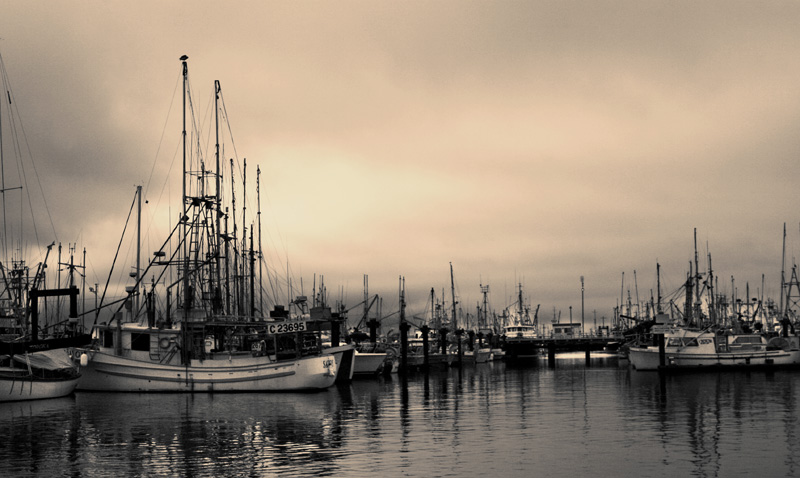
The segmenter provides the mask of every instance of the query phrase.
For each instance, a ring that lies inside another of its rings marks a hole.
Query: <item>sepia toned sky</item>
[[[376,1],[167,1],[13,1],[5,2],[0,20],[0,48],[51,217],[39,231],[40,249],[55,239],[87,248],[87,281],[104,284],[137,185],[144,185],[147,206],[177,204],[179,189],[164,180],[178,173],[180,55],[187,55],[197,111],[206,112],[215,80],[220,80],[238,158],[247,158],[249,178],[261,169],[264,241],[273,270],[287,272],[308,296],[321,275],[332,299],[354,305],[363,298],[363,275],[368,274],[370,293],[383,296],[385,314],[397,308],[398,278],[404,276],[410,316],[423,314],[432,287],[449,302],[451,262],[460,306],[472,314],[481,298],[480,285],[490,285],[490,306],[497,311],[514,302],[518,283],[543,321],[581,316],[581,275],[585,282],[585,320],[609,321],[622,296],[647,301],[656,287],[656,263],[660,264],[663,295],[676,291],[684,281],[695,252],[695,228],[701,271],[707,270],[709,253],[722,292],[779,298],[784,222],[787,226],[787,265],[795,259],[800,237],[797,188],[800,177],[800,5],[794,2],[680,1]],[[124,272],[133,264],[130,250],[121,252]],[[154,236],[146,246],[156,250],[162,239]]]

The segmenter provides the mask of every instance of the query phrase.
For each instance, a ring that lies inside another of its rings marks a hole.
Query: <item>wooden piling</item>
[[[408,371],[408,359],[407,361],[408,353],[408,332],[411,326],[408,322],[402,322],[400,325],[400,328],[401,357],[399,373],[405,375]]]
[[[372,318],[367,323],[369,330],[369,339],[372,344],[377,343],[377,329],[380,323],[376,319]]]
[[[426,372],[429,368],[429,335],[430,329],[427,325],[423,325],[420,329],[422,335],[423,353],[423,367]]]
[[[591,342],[587,340],[585,344],[585,361],[586,367],[590,367],[591,365],[591,358],[590,354],[591,350]]]

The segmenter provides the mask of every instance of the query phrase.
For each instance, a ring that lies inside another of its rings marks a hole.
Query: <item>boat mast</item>
[[[263,276],[262,267],[263,263],[262,242],[261,213],[260,190],[260,167],[257,165],[256,179],[257,205],[258,231],[258,242],[259,250],[258,248],[259,270],[259,309],[263,315]]]
[[[456,333],[458,329],[457,327],[456,308],[457,303],[455,299],[453,269],[452,262],[450,262],[451,287],[452,305],[452,313],[453,329]]]
[[[624,271],[622,271],[621,276],[621,283],[620,300],[619,307],[618,316],[621,316],[623,311],[624,301]],[[621,317],[618,317],[618,321],[620,321]]]
[[[8,241],[5,194],[6,192],[19,189],[22,190],[22,186],[6,188],[5,182],[4,161],[4,154],[2,129],[2,113],[0,110],[0,194],[2,194],[3,208],[3,236],[2,251],[4,260],[9,259],[8,254]],[[0,56],[0,76],[2,77],[3,89],[6,93],[5,98],[8,102],[8,114],[10,121],[9,125],[12,135],[12,144],[15,136],[14,129],[14,121],[12,117],[12,108],[11,89],[7,75],[5,71],[5,67],[1,54]],[[20,242],[22,237],[22,230],[20,227]],[[20,217],[20,226],[23,220]]]
[[[189,282],[189,257],[187,235],[187,224],[188,220],[186,207],[188,202],[187,197],[186,185],[187,167],[187,142],[186,119],[186,110],[188,83],[188,74],[187,55],[183,55],[180,59],[182,62],[183,86],[183,112],[182,135],[183,175],[182,173],[182,197],[181,212],[183,251],[183,260],[184,264],[183,279],[183,303],[184,317],[188,322],[189,316],[190,297]]]
[[[786,223],[784,223],[783,228],[783,236],[782,257],[781,280],[781,288],[779,310],[780,319],[782,319],[784,315],[784,302],[785,280],[785,261],[786,239]]]
[[[697,230],[698,229],[694,228],[694,270],[697,277],[695,279],[695,298],[695,311],[694,316],[696,316],[698,323],[697,325],[700,325],[701,314],[700,281],[700,276],[698,256],[697,245]]]
[[[250,285],[250,312],[251,320],[255,320],[255,272],[254,274],[255,269],[254,238],[253,229],[251,226],[250,235],[250,269],[249,273]]]
[[[690,272],[687,276],[687,281],[685,285],[686,291],[686,297],[684,307],[684,312],[686,324],[690,327],[692,325],[693,311],[693,280],[694,276],[692,270],[692,263],[690,260],[689,265]]]
[[[707,280],[709,291],[709,304],[708,302],[709,310],[709,319],[712,324],[716,324],[717,320],[717,307],[715,290],[714,283],[714,277],[712,265],[712,260],[710,252],[708,252],[708,282]],[[708,250],[708,243],[707,248]]]
[[[243,197],[242,204],[242,245],[241,249],[242,253],[241,268],[241,301],[240,306],[242,310],[246,310],[247,298],[246,299],[247,292],[245,280],[247,276],[247,263],[245,256],[247,249],[246,204],[247,206],[246,185],[246,170],[247,166],[246,157],[243,160],[243,179],[242,186],[243,190],[242,197]]]
[[[438,322],[436,319],[435,311],[434,298],[434,288],[431,288],[431,324],[437,331],[438,329]]]
[[[233,158],[230,159],[231,177],[231,213],[233,220],[233,236],[229,239],[234,243],[233,252],[234,263],[233,266],[233,291],[232,293],[233,301],[232,314],[238,314],[240,302],[238,282],[237,278],[238,272],[238,261],[237,240],[236,242],[237,232],[235,198],[234,175],[234,163]]]
[[[225,211],[226,211],[224,223],[225,231],[225,295],[226,315],[231,316],[231,301],[230,278],[230,240],[228,228],[228,208],[226,207]]]
[[[221,308],[219,295],[221,294],[221,268],[220,239],[221,231],[220,224],[222,213],[221,206],[220,155],[219,132],[219,99],[221,91],[221,86],[219,80],[215,80],[215,173],[215,204],[216,213],[215,224],[216,231],[214,238],[216,242],[215,247],[215,285],[212,293],[214,298],[214,305],[213,309],[215,312]]]
[[[657,263],[657,313],[660,314],[662,313],[662,301],[660,281],[660,265],[661,264]]]
[[[141,269],[141,202],[142,186],[138,185],[136,190],[137,200],[137,225],[136,260],[136,268],[134,274],[134,278],[136,287],[136,291],[134,294],[134,318],[139,310],[139,288]],[[69,282],[73,282],[71,278]]]
[[[371,304],[369,303],[368,284],[368,275],[364,273],[363,278],[364,302],[363,316],[361,321],[364,325],[368,325],[368,321],[369,309],[371,308]]]
[[[480,284],[481,291],[483,295],[483,323],[482,325],[484,329],[488,328],[488,301],[487,297],[489,290],[489,285],[484,286]],[[479,329],[482,327],[479,325]]]
[[[5,194],[6,190],[5,185],[3,140],[2,131],[2,111],[0,111],[0,193],[2,194],[3,208],[3,260],[7,259],[7,234],[6,211],[6,207]],[[11,108],[10,101],[10,95],[8,96],[9,102],[9,109]],[[0,66],[2,66],[2,57],[0,57]],[[6,78],[4,74],[2,78]]]
[[[641,304],[640,297],[638,289],[638,281],[637,277],[636,270],[633,271],[634,281],[634,286],[635,292],[637,299],[636,316],[641,319]]]

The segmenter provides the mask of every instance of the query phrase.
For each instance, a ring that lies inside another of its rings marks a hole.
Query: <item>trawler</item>
[[[145,268],[140,267],[137,251],[137,264],[132,274],[135,284],[126,288],[127,295],[117,311],[105,322],[96,322],[92,331],[93,343],[75,354],[81,365],[82,376],[77,390],[135,392],[234,392],[323,390],[334,384],[337,370],[335,356],[321,352],[321,341],[308,320],[291,318],[281,314],[265,314],[256,306],[255,263],[261,252],[254,249],[253,227],[249,228],[249,238],[235,227],[229,231],[228,221],[236,216],[232,158],[229,188],[225,186],[221,167],[218,120],[216,128],[215,170],[208,170],[201,158],[188,157],[186,122],[188,86],[187,56],[181,59],[183,83],[183,164],[182,213],[169,236]],[[218,80],[215,84],[215,107],[219,118],[221,89]],[[137,187],[134,203],[141,211],[141,187]],[[243,206],[242,223],[247,224]],[[143,278],[151,276],[150,285]]]

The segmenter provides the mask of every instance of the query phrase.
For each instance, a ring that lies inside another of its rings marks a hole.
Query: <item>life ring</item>
[[[159,340],[159,344],[160,348],[164,349],[168,348],[170,344],[170,340],[166,337],[164,337]]]

